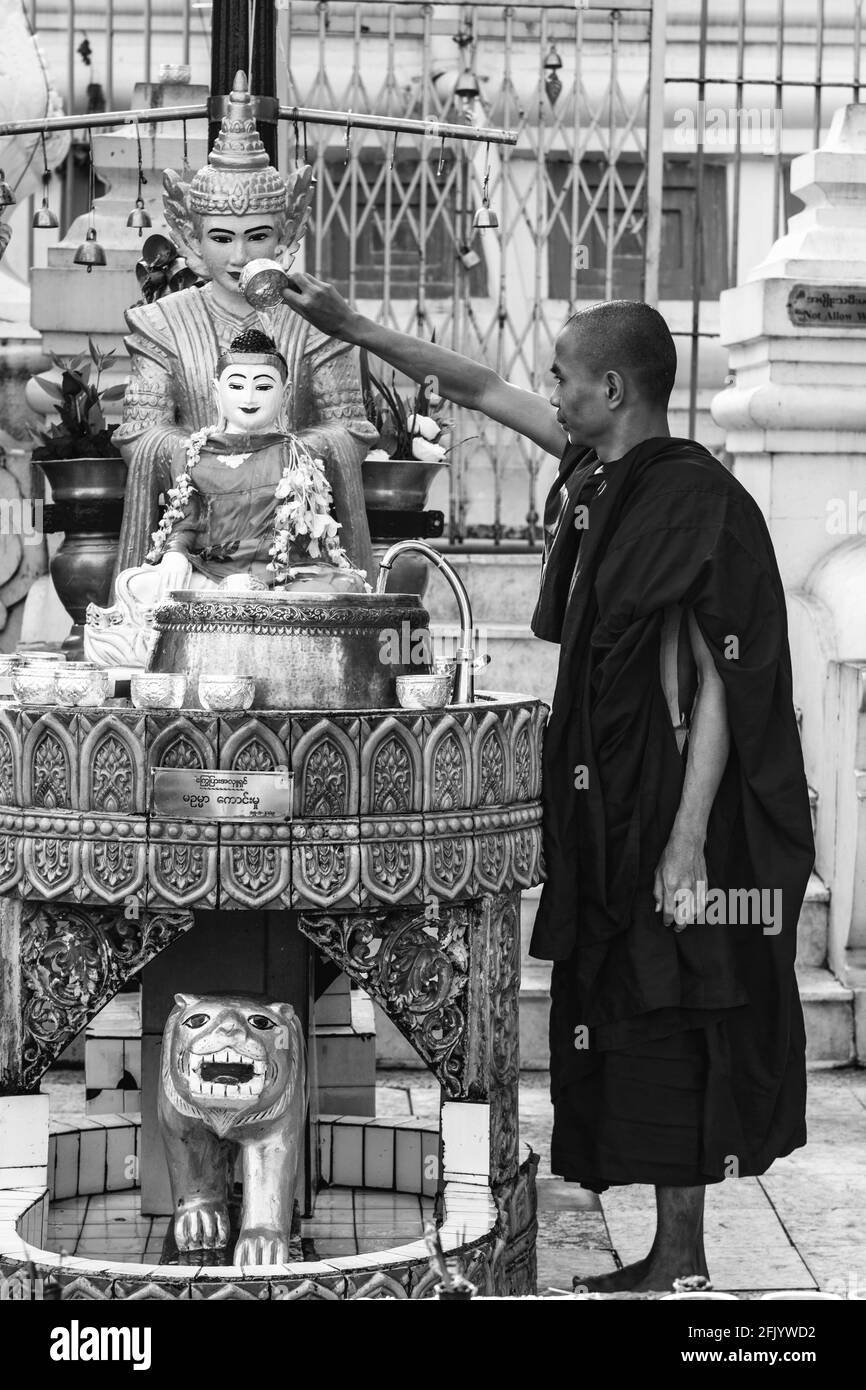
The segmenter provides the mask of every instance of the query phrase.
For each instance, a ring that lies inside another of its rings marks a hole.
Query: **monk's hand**
[[[288,285],[281,290],[282,296],[287,304],[315,327],[330,336],[340,337],[349,322],[351,310],[346,300],[329,284],[303,272],[291,272],[288,277]]]
[[[662,912],[664,925],[673,925],[675,932],[680,932],[704,914],[706,900],[707,878],[703,836],[685,835],[675,831],[670,837],[655,872],[654,895],[656,910]]]

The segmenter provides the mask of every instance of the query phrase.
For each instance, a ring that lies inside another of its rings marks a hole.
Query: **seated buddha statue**
[[[341,524],[332,514],[332,495],[321,458],[314,457],[306,443],[286,428],[288,365],[270,337],[250,328],[237,336],[217,360],[213,385],[216,421],[177,446],[171,458],[167,501],[144,565],[127,568],[116,577],[114,609],[90,608],[84,632],[85,654],[102,665],[136,666],[146,662],[154,632],[151,621],[154,607],[173,592],[241,591],[277,585],[289,592],[324,593],[365,591],[364,574],[352,566],[340,539]]]
[[[256,128],[244,74],[237,73],[219,135],[204,167],[186,185],[170,170],[164,174],[165,218],[187,263],[207,283],[128,310],[126,317],[131,333],[126,340],[131,366],[121,422],[114,436],[128,464],[128,481],[116,574],[143,564],[157,520],[160,497],[170,485],[174,458],[196,432],[213,423],[213,381],[215,361],[246,328],[266,332],[287,367],[283,427],[322,460],[341,531],[341,541],[353,564],[373,578],[374,567],[361,480],[361,463],[377,436],[364,411],[356,358],[353,349],[311,327],[284,303],[264,311],[251,308],[238,289],[241,272],[250,259],[275,259],[288,268],[307,226],[312,190],[312,171],[307,165],[286,179],[271,165]]]

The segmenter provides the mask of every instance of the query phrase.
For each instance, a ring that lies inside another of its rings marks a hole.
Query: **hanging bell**
[[[136,201],[135,207],[128,216],[126,226],[132,228],[137,228],[140,237],[144,228],[150,228],[153,221],[145,209],[144,201],[139,197]]]
[[[0,169],[0,208],[12,205],[16,203],[16,198],[10,186],[6,181],[4,170]]]
[[[468,64],[459,75],[454,90],[454,95],[467,100],[471,100],[480,96],[480,87],[476,76]]]
[[[498,218],[495,212],[486,203],[476,211],[473,220],[473,228],[480,231],[498,228],[499,224]]]
[[[58,218],[50,208],[48,204],[47,199],[43,198],[41,206],[34,214],[32,221],[32,227],[35,229],[48,229],[57,228],[59,224]]]
[[[93,266],[103,266],[107,263],[104,248],[98,243],[95,227],[91,226],[87,231],[85,241],[78,247],[73,258],[73,264],[86,266],[88,274],[92,271]]]

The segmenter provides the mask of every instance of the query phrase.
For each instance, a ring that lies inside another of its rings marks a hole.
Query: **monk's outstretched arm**
[[[326,334],[364,348],[421,384],[429,377],[436,377],[435,393],[460,406],[476,410],[530,438],[547,452],[559,458],[565,445],[565,436],[546,397],[504,381],[495,371],[473,359],[413,335],[400,333],[377,323],[354,311],[332,286],[305,273],[293,272],[282,297],[289,306]]]
[[[709,816],[729,756],[730,734],[727,716],[725,688],[691,610],[688,614],[689,637],[698,672],[698,687],[691,718],[686,769],[681,799],[669,840],[656,871],[654,893],[657,910],[662,910],[665,925],[674,922],[678,894],[691,894],[691,899],[680,899],[694,906],[695,912],[702,912],[706,895],[707,877],[704,852]]]

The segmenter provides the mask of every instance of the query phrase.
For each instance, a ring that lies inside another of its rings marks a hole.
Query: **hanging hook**
[[[351,110],[347,114],[345,140],[345,158],[344,163],[348,164],[350,157],[350,144],[351,122]]]
[[[304,160],[306,164],[309,164],[308,136],[307,123],[305,120],[302,126],[303,134]]]
[[[444,165],[445,145],[445,137],[443,136],[441,140],[437,168],[437,177],[441,177]]]
[[[142,146],[140,128],[137,118],[134,123],[137,146],[138,184],[138,196],[140,199],[142,185],[146,185],[148,181],[143,171]]]
[[[393,172],[395,164],[399,132],[395,130],[393,141],[389,165],[389,170]]]
[[[293,109],[292,120],[294,140],[295,158],[296,167],[300,167],[300,143],[298,107],[296,105]]]

